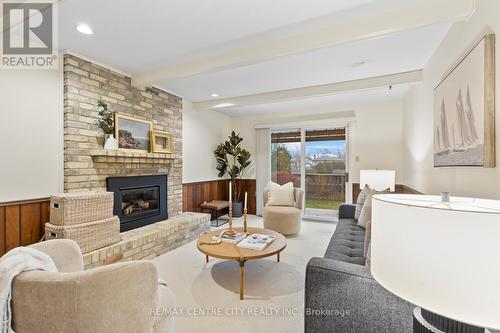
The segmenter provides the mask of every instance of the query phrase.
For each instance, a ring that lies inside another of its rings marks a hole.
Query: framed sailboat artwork
[[[495,34],[490,34],[483,37],[457,65],[452,68],[434,90],[434,145],[433,154],[435,167],[469,166],[486,167],[495,167],[495,161],[495,61]]]

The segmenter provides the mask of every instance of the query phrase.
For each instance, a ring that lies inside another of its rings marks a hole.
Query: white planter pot
[[[107,150],[116,150],[118,147],[117,140],[115,139],[113,134],[106,134],[105,139],[104,149]]]

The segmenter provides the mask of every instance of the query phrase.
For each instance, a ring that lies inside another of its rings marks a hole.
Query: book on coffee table
[[[257,234],[251,234],[237,244],[237,247],[255,250],[261,251],[264,249],[277,238],[274,237],[269,235]]]
[[[242,240],[247,236],[245,233],[237,232],[232,235],[229,234],[229,235],[223,231],[219,236],[222,242],[230,243],[232,244],[236,244]]]

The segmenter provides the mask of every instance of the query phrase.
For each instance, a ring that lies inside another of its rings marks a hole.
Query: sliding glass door
[[[305,130],[305,183],[306,209],[305,213],[306,217],[323,219],[334,218],[337,216],[338,207],[345,201],[346,163],[346,140],[345,129],[327,129]]]
[[[301,187],[305,189],[306,207],[305,216],[314,219],[331,219],[336,217],[338,208],[345,198],[346,168],[346,133],[344,128],[328,129],[299,129],[275,130],[271,132],[271,180],[281,185],[292,181],[295,187]]]

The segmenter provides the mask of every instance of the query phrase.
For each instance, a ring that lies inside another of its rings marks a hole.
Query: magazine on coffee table
[[[276,239],[276,237],[268,235],[258,234],[251,234],[237,244],[237,247],[255,250],[261,251],[264,249],[271,243]]]

